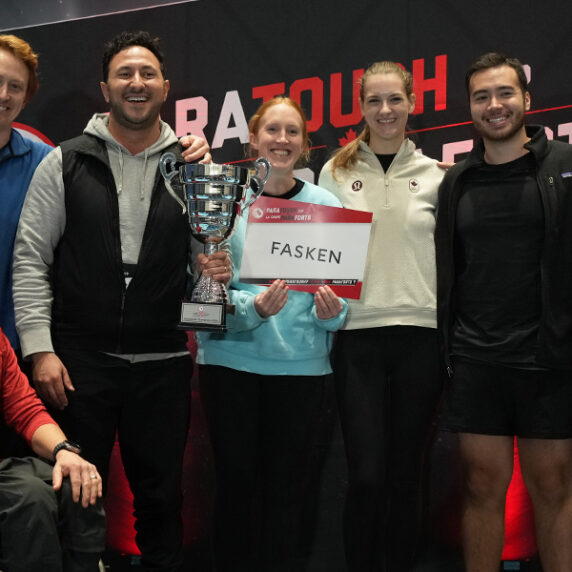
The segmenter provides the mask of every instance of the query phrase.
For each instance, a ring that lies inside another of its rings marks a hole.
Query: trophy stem
[[[204,253],[208,256],[218,251],[218,242],[216,241],[206,241],[204,244]]]

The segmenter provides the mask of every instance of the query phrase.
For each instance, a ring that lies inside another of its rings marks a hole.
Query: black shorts
[[[566,439],[572,437],[572,371],[542,370],[527,370],[481,363],[456,360],[454,367],[454,374],[448,385],[445,396],[443,419],[443,427],[451,431],[460,432],[528,438]]]

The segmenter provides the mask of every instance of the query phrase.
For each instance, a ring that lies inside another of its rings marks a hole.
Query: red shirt
[[[7,424],[12,427],[29,442],[37,429],[43,424],[56,424],[47,411],[39,398],[18,366],[16,356],[5,335],[0,328],[0,410],[3,414]]]

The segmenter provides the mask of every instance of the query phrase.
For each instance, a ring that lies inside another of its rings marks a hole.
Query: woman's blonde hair
[[[365,85],[369,77],[380,74],[396,74],[402,81],[404,90],[409,101],[413,93],[413,82],[412,75],[398,64],[391,61],[381,61],[371,64],[364,73],[360,81],[360,99],[363,105],[364,99]],[[357,138],[336,151],[333,156],[332,171],[335,177],[336,169],[349,169],[355,164],[359,148],[361,142],[369,143],[370,137],[370,130],[367,123],[357,137]]]

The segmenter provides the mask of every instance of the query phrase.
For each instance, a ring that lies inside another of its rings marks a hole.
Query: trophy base
[[[226,319],[226,315],[229,310],[232,314],[235,307],[223,302],[183,302],[181,308],[181,318],[177,328],[183,330],[197,330],[223,332],[227,332]]]

